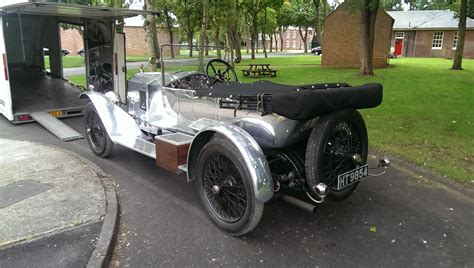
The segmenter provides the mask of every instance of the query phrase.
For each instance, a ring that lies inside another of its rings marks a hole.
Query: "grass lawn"
[[[71,56],[70,55],[62,57],[63,64],[63,68],[71,68],[84,66],[84,57],[73,55],[75,56]],[[135,62],[146,61],[148,60],[147,56],[127,56],[127,62]],[[45,56],[45,69],[49,69],[49,56]]]
[[[461,182],[472,183],[474,170],[474,60],[463,60],[464,71],[449,71],[452,61],[445,59],[428,59],[400,58],[391,60],[391,67],[376,70],[376,77],[370,78],[358,77],[356,69],[328,69],[320,67],[320,57],[312,55],[306,56],[276,57],[267,59],[245,60],[236,67],[240,80],[247,82],[256,79],[241,77],[241,70],[247,68],[247,64],[259,62],[271,64],[273,68],[278,70],[277,77],[268,79],[275,82],[290,84],[298,84],[336,82],[347,82],[353,85],[376,82],[382,83],[384,87],[384,100],[382,105],[373,109],[361,110],[367,125],[371,147],[408,160],[418,165],[426,167],[440,174]],[[137,70],[130,70],[131,75]]]
[[[84,57],[78,56],[71,56],[67,55],[69,56],[63,56],[62,58],[63,64],[63,68],[68,68],[79,67],[84,65]],[[49,56],[44,56],[45,68],[45,69],[49,69],[50,67],[49,60]]]

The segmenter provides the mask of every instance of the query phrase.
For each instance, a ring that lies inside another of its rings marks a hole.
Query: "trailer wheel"
[[[306,177],[309,188],[309,193],[312,193],[313,187],[322,182],[327,184],[330,190],[328,198],[336,201],[345,199],[351,195],[357,187],[358,182],[340,190],[337,190],[337,176],[341,174],[366,164],[368,151],[368,140],[366,126],[359,112],[353,109],[347,109],[332,113],[327,115],[321,116],[312,131],[309,139],[306,151]]]
[[[254,229],[261,219],[264,204],[256,202],[255,195],[250,178],[250,173],[246,166],[238,149],[225,138],[219,137],[213,139],[203,147],[198,157],[197,163],[196,186],[202,204],[212,220],[217,226],[227,232],[231,235],[236,236],[244,235]]]
[[[109,156],[113,148],[113,143],[108,134],[103,124],[92,103],[88,103],[85,109],[85,128],[86,138],[89,145],[94,154],[100,157],[105,158]]]

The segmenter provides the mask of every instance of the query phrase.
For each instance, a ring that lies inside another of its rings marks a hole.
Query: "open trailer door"
[[[120,99],[121,104],[127,104],[127,100],[126,98],[127,94],[126,71],[127,71],[126,66],[125,41],[125,33],[115,33],[114,39],[114,91]]]
[[[13,120],[12,108],[12,104],[9,77],[8,66],[8,62],[5,44],[3,29],[3,20],[0,15],[0,57],[1,55],[0,64],[1,71],[2,73],[0,79],[0,112],[9,120]]]

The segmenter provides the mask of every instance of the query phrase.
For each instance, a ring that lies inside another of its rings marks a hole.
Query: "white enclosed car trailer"
[[[63,77],[60,29],[60,23],[77,25],[83,28],[87,88],[96,91],[114,90],[118,96],[126,96],[126,81],[125,38],[124,33],[116,33],[117,19],[147,14],[141,10],[120,9],[53,3],[45,3],[37,1],[0,0],[0,113],[13,123],[20,123],[36,121],[65,141],[83,137],[58,119],[83,115],[88,99],[80,99],[79,96],[83,89],[71,83]],[[50,69],[46,71],[43,48],[49,48]],[[126,99],[121,99],[122,104],[126,104]]]

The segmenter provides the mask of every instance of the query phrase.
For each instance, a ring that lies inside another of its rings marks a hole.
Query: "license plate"
[[[340,190],[346,187],[359,181],[368,176],[368,165],[364,165],[364,166],[359,167],[350,171],[346,172],[337,176],[337,190]]]
[[[51,111],[49,112],[52,116],[57,117],[58,117],[62,115],[62,111]]]

